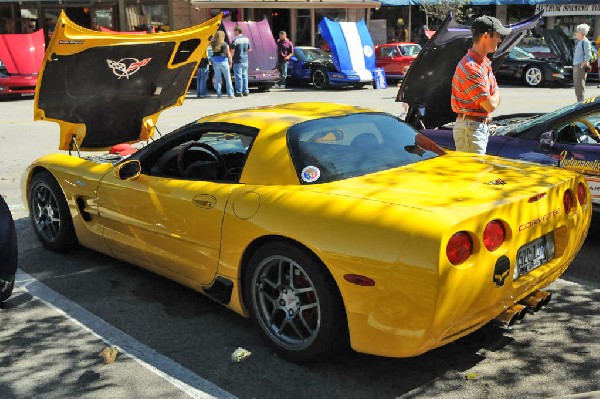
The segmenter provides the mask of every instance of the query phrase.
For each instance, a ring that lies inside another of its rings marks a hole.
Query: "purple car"
[[[487,154],[567,168],[584,174],[588,181],[595,212],[600,212],[600,97],[595,97],[546,114],[517,114],[501,116],[495,119],[490,127],[490,136],[487,148]],[[450,107],[451,82],[455,67],[470,46],[470,29],[448,18],[423,49],[409,70],[398,93],[397,100],[407,104],[405,120],[443,148],[454,150],[455,146],[452,133],[452,125],[457,117]],[[532,28],[537,22],[539,14],[532,18],[515,25],[511,34],[503,40],[497,51],[491,56],[493,67],[498,67],[506,54],[515,47],[526,30]]]

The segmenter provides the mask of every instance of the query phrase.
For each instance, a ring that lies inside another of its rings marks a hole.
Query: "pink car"
[[[45,47],[43,30],[41,29],[33,33],[27,34],[4,34],[0,35],[0,98],[5,98],[11,96],[34,95],[36,86],[38,73],[41,66],[45,51]]]
[[[376,46],[375,50],[376,62],[376,67],[383,68],[388,79],[403,79],[410,66],[418,54],[421,49],[420,45],[416,43],[404,42],[397,42],[395,43],[389,43]]]

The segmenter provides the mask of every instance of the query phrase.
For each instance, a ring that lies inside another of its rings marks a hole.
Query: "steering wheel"
[[[227,175],[227,170],[225,161],[221,154],[217,151],[211,146],[205,143],[196,141],[191,141],[182,147],[178,154],[177,159],[177,167],[180,174],[185,178],[189,178],[189,175],[187,171],[190,165],[186,166],[184,161],[185,155],[190,148],[195,147],[199,147],[205,149],[207,153],[211,156],[212,160],[211,161],[215,163],[217,168],[217,178],[220,180],[225,179]]]
[[[588,128],[591,134],[591,138],[595,140],[596,142],[600,142],[600,135],[596,126],[588,120],[584,118],[583,118],[579,121],[582,123]]]

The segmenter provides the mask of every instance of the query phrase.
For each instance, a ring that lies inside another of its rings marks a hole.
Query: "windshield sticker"
[[[138,71],[142,67],[146,65],[150,62],[152,58],[148,58],[141,60],[141,61],[135,58],[124,58],[118,61],[109,60],[109,59],[106,60],[108,65],[112,70],[114,75],[115,75],[120,79],[124,77],[128,79],[132,75]]]
[[[305,182],[309,183],[314,182],[319,179],[320,175],[320,169],[315,166],[307,166],[302,170],[301,175],[301,179]]]

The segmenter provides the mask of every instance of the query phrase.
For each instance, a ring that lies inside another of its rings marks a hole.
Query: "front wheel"
[[[68,249],[77,243],[76,237],[70,212],[64,195],[59,185],[52,175],[49,172],[45,171],[34,175],[30,183],[29,200],[31,221],[38,237],[46,248],[56,251],[63,251]]]
[[[312,82],[315,88],[318,89],[325,89],[329,87],[329,77],[326,70],[322,68],[320,68],[315,70],[312,74]]]
[[[293,361],[302,361],[314,359],[347,345],[347,341],[339,337],[347,337],[347,325],[344,315],[342,302],[332,277],[321,263],[310,254],[295,246],[284,243],[275,243],[262,247],[254,253],[249,262],[249,272],[245,281],[245,290],[247,304],[252,313],[252,320],[268,343],[282,356]]]
[[[529,66],[525,71],[524,76],[524,80],[527,85],[531,87],[535,87],[540,86],[543,82],[544,78],[542,68],[535,66]]]

